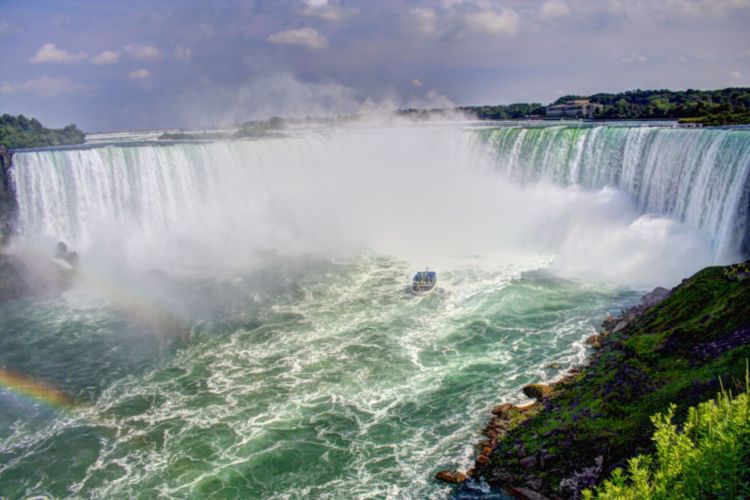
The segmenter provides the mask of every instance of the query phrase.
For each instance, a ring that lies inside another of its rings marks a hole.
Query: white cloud
[[[140,68],[131,72],[128,79],[136,81],[141,80],[146,80],[150,78],[151,74],[149,70],[144,68]]]
[[[417,88],[421,88],[423,86],[423,82],[419,79],[416,78],[411,81],[411,83],[412,85]]]
[[[42,46],[30,60],[30,62],[35,64],[42,63],[72,63],[86,59],[89,55],[85,52],[81,52],[74,54],[58,48],[52,43],[45,43]]]
[[[106,50],[92,57],[90,61],[92,64],[99,65],[111,64],[116,63],[119,59],[120,55],[120,51],[114,51]]]
[[[160,57],[161,53],[157,47],[151,45],[141,44],[130,44],[123,47],[124,52],[130,57],[136,60],[142,61],[147,60],[154,60]]]
[[[736,80],[741,80],[742,78],[742,73],[738,70],[733,70],[731,73],[732,78]]]
[[[188,48],[184,48],[178,45],[173,52],[173,58],[181,62],[189,62],[192,58],[192,50]]]
[[[303,3],[308,6],[300,13],[305,16],[318,18],[331,22],[339,22],[360,12],[355,8],[346,8],[330,3],[326,0],[303,1]]]
[[[432,35],[436,33],[437,29],[437,14],[433,9],[421,7],[411,9],[410,13],[414,20],[414,22],[418,31],[426,35]]]
[[[298,45],[305,46],[311,49],[322,49],[328,47],[329,43],[327,39],[313,28],[301,28],[297,29],[284,31],[270,35],[267,40],[271,43],[279,44]]]
[[[471,12],[466,15],[465,20],[466,28],[472,31],[493,35],[514,35],[518,32],[519,26],[519,17],[514,10],[510,9],[492,10],[494,9],[484,9],[475,12]]]
[[[65,94],[75,93],[90,89],[90,87],[72,82],[70,79],[62,77],[49,77],[45,75],[38,78],[29,80],[20,84],[12,84],[8,82],[2,82],[0,85],[0,93],[8,95],[23,93],[28,93],[40,97],[47,98],[54,97]]]
[[[563,17],[570,13],[570,8],[563,0],[547,0],[542,5],[537,16],[543,20],[550,20]]]
[[[440,8],[417,7],[410,10],[410,15],[412,23],[407,29],[412,30],[416,27],[416,31],[426,36],[436,36],[446,39],[460,39],[470,33],[477,33],[491,35],[514,35],[519,32],[520,18],[514,9],[500,7],[490,0],[443,0],[438,4]]]

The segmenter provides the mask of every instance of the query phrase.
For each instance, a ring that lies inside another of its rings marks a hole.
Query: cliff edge
[[[512,405],[502,405],[492,410],[495,415],[485,432],[490,439],[481,443],[476,468],[468,473],[468,477],[479,478],[520,498],[578,498],[581,491],[605,480],[615,468],[625,466],[629,457],[653,451],[651,415],[667,411],[670,404],[675,404],[678,421],[684,417],[688,407],[715,397],[722,386],[736,393],[744,390],[746,361],[750,356],[750,266],[749,262],[734,266],[705,268],[671,291],[664,290],[646,298],[643,304],[603,323],[601,333],[588,341],[596,350],[588,366],[572,373],[553,386],[529,386],[527,394],[539,401],[522,416]]]

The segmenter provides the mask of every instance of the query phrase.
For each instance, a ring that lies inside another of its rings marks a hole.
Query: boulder
[[[619,322],[618,322],[616,326],[614,328],[613,333],[617,333],[622,331],[628,328],[629,324],[629,320],[623,320]]]
[[[458,471],[450,470],[444,470],[437,473],[435,477],[439,480],[449,483],[454,484],[460,484],[466,481],[467,477],[466,475]]]
[[[642,297],[642,302],[645,307],[649,308],[661,302],[671,294],[671,291],[662,287],[656,287],[656,288]]]
[[[531,384],[526,386],[522,388],[523,393],[528,397],[540,401],[549,396],[553,391],[552,387],[546,384]]]
[[[595,349],[600,349],[601,345],[600,336],[595,334],[591,336],[586,339],[586,343],[590,345]]]
[[[538,460],[536,455],[530,455],[520,460],[520,465],[525,469],[531,469],[536,468],[538,464]]]
[[[529,488],[523,487],[508,487],[507,490],[516,498],[523,500],[548,500],[548,498]]]

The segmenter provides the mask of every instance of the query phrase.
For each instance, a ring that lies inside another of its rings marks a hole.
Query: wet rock
[[[662,287],[656,287],[656,288],[642,297],[642,303],[645,308],[649,308],[659,303],[668,297],[671,293],[671,291]]]
[[[54,253],[54,257],[59,260],[66,263],[73,268],[77,267],[79,261],[79,257],[77,252],[69,250],[68,245],[61,241],[57,245]]]
[[[509,403],[505,403],[496,406],[492,409],[491,413],[494,415],[499,416],[503,416],[507,415],[508,412],[513,409],[513,405]]]
[[[54,296],[60,293],[70,285],[72,278],[72,271],[62,268],[53,261],[28,254],[9,254],[0,252],[0,301],[32,297],[45,297]]]
[[[582,490],[593,486],[601,474],[603,466],[603,456],[598,456],[593,466],[585,468],[575,473],[570,477],[562,479],[559,486],[561,490],[569,492],[573,498],[578,498]]]
[[[716,339],[693,346],[689,353],[689,359],[694,363],[704,363],[716,358],[729,351],[737,348],[743,345],[750,343],[750,328],[743,328]]]
[[[70,265],[75,268],[78,264],[79,258],[77,252],[73,251],[74,252],[69,252],[65,255],[64,260]]]
[[[543,485],[542,480],[538,477],[534,475],[528,475],[524,477],[525,481],[525,486],[526,486],[535,492],[539,491]]]
[[[629,320],[623,320],[619,322],[618,322],[614,328],[612,332],[613,333],[617,333],[622,331],[628,328],[629,324]]]
[[[63,259],[68,253],[68,248],[66,244],[61,241],[57,244],[55,252],[55,257],[58,258]]]
[[[548,500],[548,498],[544,496],[530,488],[524,487],[508,487],[507,490],[510,493],[515,497],[521,500]]]
[[[601,345],[600,336],[595,334],[587,338],[585,342],[590,345],[595,349],[600,349]]]
[[[530,398],[536,399],[537,401],[541,401],[552,393],[553,390],[552,387],[546,384],[532,384],[525,386],[522,390],[525,395]]]
[[[601,327],[609,331],[613,329],[617,322],[618,322],[619,318],[616,317],[609,314],[608,315],[603,322],[602,321]]]
[[[458,471],[450,470],[444,470],[437,473],[435,477],[439,480],[452,484],[460,484],[466,481],[467,477],[465,474]]]
[[[12,153],[6,150],[4,146],[0,145],[0,247],[5,246],[14,232],[18,211],[18,206],[11,177],[12,159]]]
[[[537,455],[531,455],[529,456],[521,459],[519,463],[523,468],[528,470],[536,468],[538,464],[538,460],[536,456]]]
[[[558,460],[557,455],[548,453],[545,449],[540,454],[540,465],[541,469],[546,470],[553,466]]]

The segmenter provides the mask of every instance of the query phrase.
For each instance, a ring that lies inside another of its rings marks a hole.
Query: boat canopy
[[[432,271],[420,271],[415,274],[414,278],[414,282],[431,282],[436,280],[436,272]]]

